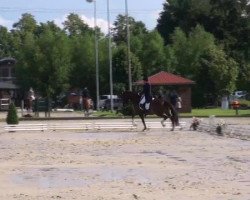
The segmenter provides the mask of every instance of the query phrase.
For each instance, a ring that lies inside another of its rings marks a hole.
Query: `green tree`
[[[112,30],[113,40],[118,44],[123,43],[127,41],[127,29],[126,16],[122,15],[118,15],[116,20],[114,23],[114,27]],[[129,29],[131,37],[145,34],[146,32],[147,34],[147,30],[144,23],[140,21],[134,21],[136,20],[132,17],[128,17]]]
[[[14,30],[12,31],[16,31],[20,33],[22,37],[23,36],[24,36],[26,32],[30,32],[34,33],[36,31],[37,27],[37,23],[33,15],[32,15],[28,13],[24,13],[19,21],[13,24],[13,26]]]
[[[203,1],[197,0],[168,0],[163,6],[163,10],[160,14],[160,16],[158,19],[157,29],[164,39],[166,44],[169,44],[171,41],[171,35],[177,27],[180,27],[186,34],[188,33],[195,27],[199,24],[203,24],[203,22],[207,21],[211,6],[210,5],[209,0],[201,0]]]
[[[207,32],[212,33],[216,39],[216,43],[222,46],[227,55],[233,58],[239,65],[239,73],[238,88],[245,89],[250,89],[249,70],[249,62],[250,64],[249,54],[250,42],[249,44],[250,26],[249,14],[250,8],[249,0],[238,0],[240,1],[232,0],[207,0],[203,1],[197,0],[170,0],[164,4],[163,10],[158,20],[157,29],[164,39],[166,44],[171,44],[171,35],[178,26],[187,36],[197,24],[201,24]]]
[[[10,43],[13,51],[12,50],[13,55],[17,61],[16,70],[17,81],[21,88],[20,88],[23,92],[24,96],[24,92],[28,90],[30,86],[34,87],[35,83],[33,79],[32,79],[34,72],[36,68],[37,54],[38,48],[36,44],[36,40],[35,33],[37,29],[37,23],[33,16],[31,14],[25,13],[23,13],[21,18],[18,22],[14,23],[13,28],[11,31],[11,39]]]
[[[210,48],[215,46],[215,40],[212,34],[209,33],[205,31],[202,27],[198,25],[190,32],[189,36],[186,36],[186,35],[180,28],[176,28],[171,38],[172,40],[172,45],[170,45],[175,56],[173,62],[172,62],[174,70],[177,73],[185,76],[191,78],[195,77],[195,76],[200,69],[199,67],[200,65],[199,60],[200,62],[200,56],[206,51]]]
[[[16,55],[18,62],[16,68],[18,81],[24,92],[28,90],[31,86],[32,87],[43,96],[50,97],[59,93],[67,88],[68,84],[68,80],[70,65],[70,59],[68,39],[67,35],[61,30],[52,22],[48,22],[47,24],[42,24],[36,29],[39,30],[36,35],[31,32],[24,32],[21,38],[17,33],[15,37],[20,38],[21,43],[17,45],[17,49],[18,53]]]
[[[76,14],[70,14],[67,19],[64,23],[64,29],[69,33],[71,58],[70,84],[71,88],[77,89],[81,89],[86,86],[91,92],[90,96],[95,96],[96,86],[95,82],[96,78],[95,67],[95,30],[91,28]],[[99,60],[98,60],[101,70],[101,62],[100,62],[102,54],[102,49],[101,44],[98,49],[99,53]],[[97,34],[98,40],[103,36],[101,33],[99,28],[97,28]],[[100,69],[100,81],[102,76]]]
[[[64,27],[64,28],[69,34],[70,35],[76,35],[85,34],[90,32],[93,31],[80,17],[78,14],[76,14],[72,13],[68,15],[67,20],[63,23]]]
[[[8,29],[6,27],[0,26],[0,58],[2,57],[6,57],[11,56],[12,49],[11,46],[11,35],[9,31],[8,33]]]
[[[164,43],[163,39],[157,31],[152,31],[144,35],[143,40],[143,44],[142,48],[143,50],[139,52],[140,60],[142,64],[144,74],[151,74],[156,73],[160,71],[165,69],[165,50]]]
[[[127,53],[127,49],[125,45],[119,45],[117,49],[116,48],[114,53],[113,60],[113,74],[115,74],[114,78],[115,88],[114,86],[114,91],[119,94],[126,89],[128,89],[128,69],[127,56],[126,58]],[[131,52],[130,51],[131,59],[131,64],[132,80],[135,81],[141,78],[142,76],[142,72],[141,65],[138,58]]]
[[[235,89],[238,72],[238,64],[231,58],[226,55],[225,52],[217,47],[208,49],[202,56],[201,54],[200,63],[200,69],[196,75],[195,79],[196,83],[196,87],[193,94],[194,98],[193,97],[193,102],[195,106],[202,106],[208,103],[208,98],[211,103],[216,103],[217,99],[223,95],[231,93]]]
[[[38,54],[39,49],[36,43],[36,41],[33,33],[29,32],[28,32],[23,36],[22,43],[17,44],[16,49],[17,47],[16,56],[17,61],[16,70],[16,74],[18,83],[21,87],[22,92],[29,91],[27,90],[31,87],[37,88],[36,79],[38,79],[35,74],[37,74],[37,70]]]
[[[72,88],[82,88],[86,86],[88,87],[90,91],[94,91],[95,87],[94,81],[92,80],[95,80],[95,56],[94,35],[86,34],[85,35],[75,36],[74,36],[70,39],[71,45],[71,63],[72,67],[70,75],[70,84]]]
[[[196,26],[188,36],[179,28],[177,28],[172,36],[172,45],[168,45],[167,50],[167,59],[172,66],[172,71],[185,77],[191,78],[192,80],[196,81],[196,87],[194,93],[194,101],[195,105],[204,105],[205,99],[209,94],[213,95],[214,100],[218,96],[224,91],[232,92],[235,87],[235,83],[237,78],[238,72],[238,64],[223,51],[220,47],[215,44],[215,39],[212,34],[205,31],[201,26]]]
[[[52,31],[50,24],[48,25],[40,35],[37,40],[37,44],[39,48],[37,55],[38,59],[36,64],[37,72],[33,75],[36,80],[35,80],[37,87],[42,94],[48,97],[55,95],[69,87],[68,82],[70,67],[70,56],[69,41],[67,35],[62,31],[58,29],[54,29],[55,25],[52,26]]]

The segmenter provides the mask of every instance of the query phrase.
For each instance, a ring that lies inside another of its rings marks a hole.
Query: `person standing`
[[[31,117],[32,110],[33,104],[34,99],[35,101],[35,93],[32,87],[29,88],[31,89],[29,89],[26,101],[26,105],[27,111],[28,114],[25,116],[30,117]]]
[[[172,90],[169,94],[170,103],[172,104],[175,109],[176,109],[176,107],[178,96],[175,90]]]
[[[178,111],[179,112],[182,107],[182,100],[180,96],[178,96],[176,104],[176,108]]]
[[[141,99],[139,103],[139,107],[143,110],[143,105],[144,107],[144,108],[147,112],[148,111],[150,107],[151,95],[151,87],[148,81],[148,78],[146,77],[144,77],[143,80],[144,81],[143,90],[140,94],[141,94]]]
[[[180,96],[179,96],[175,90],[174,90],[170,92],[170,96],[169,99],[170,97],[170,102],[173,106],[177,116],[178,116],[178,120],[179,118],[179,114],[180,110],[182,107],[182,100]],[[180,123],[177,123],[177,127],[179,124]]]

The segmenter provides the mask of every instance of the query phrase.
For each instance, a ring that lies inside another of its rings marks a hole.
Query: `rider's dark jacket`
[[[88,89],[85,88],[82,93],[82,97],[85,98],[89,98],[90,97]]]
[[[151,87],[149,83],[147,81],[143,86],[143,90],[141,94],[145,96],[146,102],[150,102],[151,98]]]

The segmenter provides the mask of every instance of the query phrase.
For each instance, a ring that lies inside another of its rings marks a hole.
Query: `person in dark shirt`
[[[148,81],[148,78],[146,77],[142,80],[144,81],[143,90],[140,94],[141,94],[141,99],[139,105],[142,110],[144,105],[145,105],[145,110],[149,110],[151,98],[151,87]]]
[[[175,90],[174,90],[170,92],[169,96],[170,102],[173,106],[175,109],[176,107],[178,96]]]

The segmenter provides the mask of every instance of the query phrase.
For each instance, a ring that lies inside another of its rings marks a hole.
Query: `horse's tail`
[[[177,111],[176,110],[172,104],[166,101],[165,100],[165,104],[164,102],[165,106],[168,106],[170,108],[171,114],[170,112],[171,116],[171,118],[172,116],[176,125],[179,124],[179,120]]]

